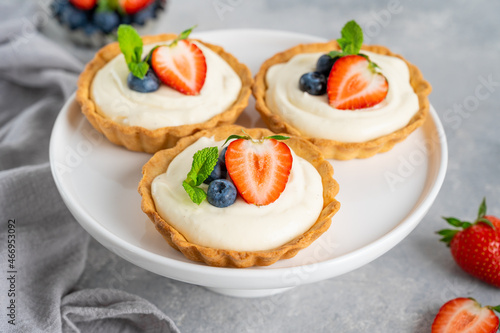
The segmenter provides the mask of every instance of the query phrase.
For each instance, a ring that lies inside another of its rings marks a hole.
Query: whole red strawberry
[[[500,220],[496,217],[486,215],[486,202],[484,198],[479,208],[477,219],[472,223],[460,220],[452,217],[444,218],[448,223],[461,229],[450,230],[446,229],[437,232],[444,237],[440,240],[447,243],[451,250],[452,255],[457,264],[466,272],[484,281],[497,287],[500,287]]]
[[[121,7],[127,14],[134,14],[147,7],[152,1],[153,0],[119,0],[119,3]]]
[[[84,10],[89,10],[95,7],[97,0],[69,0],[70,3],[79,9]]]
[[[493,333],[497,332],[499,325],[499,320],[494,311],[500,311],[500,306],[495,307],[491,306],[486,306],[482,307],[478,302],[470,298],[457,298],[447,302],[441,307],[432,324],[431,333],[489,333]]]

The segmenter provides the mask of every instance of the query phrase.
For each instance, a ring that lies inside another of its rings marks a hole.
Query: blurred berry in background
[[[68,34],[71,40],[79,45],[91,47],[99,47],[115,39],[116,30],[120,24],[130,24],[138,28],[146,26],[153,21],[158,18],[159,14],[165,10],[166,0],[54,0],[51,4],[51,10],[57,20],[63,28],[68,30]]]

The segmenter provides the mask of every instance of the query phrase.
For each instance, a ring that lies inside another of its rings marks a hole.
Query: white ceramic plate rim
[[[448,150],[444,130],[435,110],[431,105],[430,115],[438,135],[439,150],[438,155],[438,171],[433,176],[432,187],[423,191],[423,196],[408,216],[401,221],[394,229],[378,239],[356,250],[338,257],[309,265],[281,268],[266,267],[266,269],[258,268],[235,269],[204,266],[199,264],[180,261],[153,253],[131,244],[112,233],[91,216],[84,208],[78,205],[78,201],[70,192],[65,189],[65,184],[56,171],[54,163],[57,159],[58,153],[58,142],[64,139],[61,126],[70,106],[74,101],[74,94],[65,104],[55,123],[51,137],[49,156],[52,173],[57,187],[64,201],[79,223],[95,238],[101,243],[126,259],[137,265],[159,274],[179,280],[209,287],[253,289],[278,288],[292,287],[299,284],[314,282],[343,274],[359,267],[375,259],[389,250],[397,244],[415,228],[427,212],[437,195],[444,180],[447,166]],[[221,34],[259,34],[272,35],[294,38],[308,39],[312,42],[324,40],[318,37],[281,31],[267,30],[242,29],[238,30],[211,31],[197,34],[198,37]],[[298,268],[315,274],[308,274],[298,282],[294,280],[285,281],[283,277],[292,273]],[[154,265],[169,268],[169,272],[165,273],[164,269],[153,269]]]

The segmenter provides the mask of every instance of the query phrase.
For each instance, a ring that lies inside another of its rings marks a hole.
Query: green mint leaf
[[[132,74],[140,79],[143,79],[145,76],[149,68],[149,66],[147,62],[143,62],[135,63],[134,62],[129,64],[129,68]]]
[[[134,47],[133,51],[133,55],[132,58],[133,62],[137,63],[141,62],[142,52],[143,48],[141,44],[140,46],[138,46]]]
[[[143,44],[142,40],[140,36],[134,28],[129,25],[123,24],[119,26],[117,33],[118,33],[118,40],[120,48],[125,58],[125,60],[129,69],[133,75],[141,79],[143,79],[149,67],[149,65],[141,60],[143,49]]]
[[[247,139],[245,140],[252,139],[248,136],[234,135],[230,135],[226,140],[222,146],[223,148],[227,143],[227,142],[233,139]]]
[[[214,168],[217,162],[218,158],[218,147],[207,147],[203,149],[198,151],[194,154],[193,159],[192,167],[187,176],[186,181],[194,186],[198,186],[210,175]]]
[[[342,56],[342,52],[341,51],[333,50],[335,51],[330,51],[328,54],[332,59],[337,57]]]
[[[478,216],[477,218],[478,220],[484,217],[486,213],[487,208],[486,205],[486,200],[484,197],[480,205],[478,212]]]
[[[337,39],[337,41],[342,50],[344,54],[349,55],[355,55],[359,53],[363,40],[363,33],[361,27],[353,20],[346,23],[341,32],[341,38]]]
[[[204,190],[198,187],[212,172],[217,162],[219,156],[217,147],[207,147],[196,152],[193,157],[192,167],[187,176],[186,180],[183,181],[182,186],[188,194],[193,202],[199,205],[202,201],[206,199],[206,194]]]
[[[287,136],[277,135],[272,135],[274,136],[270,136],[264,137],[264,139],[268,139],[283,140],[287,140],[291,138]]]
[[[125,59],[128,64],[133,61],[138,62],[139,59],[137,59],[137,54],[139,50],[142,55],[142,51],[143,43],[141,37],[133,27],[129,25],[122,24],[119,27],[117,32],[120,49],[124,55]]]
[[[183,181],[183,187],[188,194],[191,200],[198,205],[199,205],[205,200],[207,195],[206,194],[203,189],[200,188],[192,185],[185,181]]]
[[[197,175],[195,173],[190,171],[187,175],[186,179],[183,181],[190,185],[194,187],[195,185],[196,187]]]

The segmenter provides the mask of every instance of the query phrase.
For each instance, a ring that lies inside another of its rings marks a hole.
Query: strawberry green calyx
[[[482,222],[485,223],[491,227],[491,228],[495,229],[495,227],[492,223],[492,222],[485,218],[487,207],[485,198],[483,198],[483,200],[479,208],[478,212],[478,216],[475,222],[476,223]]]
[[[451,241],[456,234],[470,227],[479,223],[484,223],[495,230],[495,227],[492,222],[485,218],[487,208],[486,203],[486,199],[484,198],[480,205],[478,210],[478,214],[476,219],[474,222],[462,221],[456,218],[452,217],[443,217],[443,219],[453,226],[460,229],[444,229],[437,232],[437,233],[443,237],[440,240],[447,244],[447,246],[450,246]]]
[[[500,313],[500,305],[496,305],[498,306],[488,306],[486,307],[497,312]]]
[[[262,138],[265,139],[272,139],[280,141],[286,140],[290,139],[290,137],[281,135],[271,135],[273,136],[269,136]]]
[[[194,29],[198,26],[196,25],[193,26],[185,30],[178,35],[169,45],[169,47],[174,47],[177,45],[178,41],[183,40],[188,38],[193,29]]]
[[[235,139],[241,139],[248,140],[252,140],[252,138],[250,136],[246,135],[245,136],[239,135],[233,134],[235,135],[230,135],[226,140],[222,146],[223,148],[228,142],[229,141]]]
[[[376,63],[372,62],[368,56],[360,53],[359,56],[361,56],[368,60],[369,64],[368,67],[372,73],[378,73],[378,71],[380,68]]]
[[[280,141],[286,140],[290,138],[291,137],[280,135],[275,135],[263,137],[262,139],[258,140],[254,139],[245,132],[246,131],[242,130],[244,134],[248,135],[237,135],[235,134],[228,137],[222,146],[223,148],[228,142],[229,141],[235,139],[239,139],[250,140],[253,142],[257,143],[261,143],[265,140],[268,139],[272,139]]]
[[[484,308],[486,308],[496,312],[500,313],[500,305],[495,306],[487,305],[488,306],[484,306]],[[470,299],[477,303],[477,305],[479,308],[483,308],[483,307],[477,300],[471,297],[468,298]],[[483,201],[482,205],[485,204],[484,200]],[[483,206],[486,207],[485,205]],[[484,212],[485,214],[485,211]]]
[[[466,297],[469,299],[475,302],[477,306],[481,308],[483,307],[481,303],[478,302],[475,298],[471,297]],[[489,305],[487,306],[483,306],[485,307],[496,311],[500,310],[500,305],[495,307],[493,306],[489,306]],[[495,310],[497,309],[498,309],[498,310]]]
[[[185,30],[178,35],[170,44],[166,45],[158,45],[152,48],[148,54],[145,59],[145,62],[149,62],[151,58],[154,51],[161,46],[175,47],[178,43],[180,40],[184,40],[188,38],[188,37],[192,31],[194,29],[198,26],[196,25],[195,25],[190,28]]]

